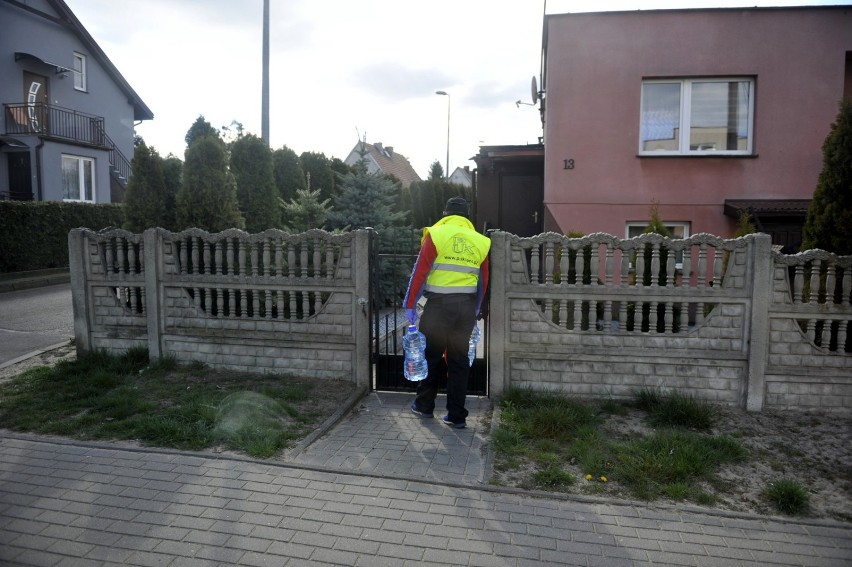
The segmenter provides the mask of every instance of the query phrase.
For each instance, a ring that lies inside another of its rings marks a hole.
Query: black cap
[[[444,208],[444,215],[457,215],[467,217],[469,214],[469,203],[462,197],[453,197],[448,200]]]

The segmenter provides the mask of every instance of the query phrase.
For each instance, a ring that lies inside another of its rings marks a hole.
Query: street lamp
[[[449,153],[450,131],[450,103],[451,101],[449,93],[439,90],[434,94],[446,96],[448,97],[447,124],[447,145],[446,166],[445,179],[449,179],[450,175],[449,166]]]

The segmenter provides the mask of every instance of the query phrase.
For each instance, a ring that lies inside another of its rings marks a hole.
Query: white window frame
[[[690,234],[690,222],[678,221],[661,221],[664,226],[669,230],[670,234],[677,232],[671,229],[681,228],[683,236],[669,236],[672,240],[689,238]],[[630,228],[640,228],[643,230],[650,225],[648,221],[627,221],[625,227],[625,239],[629,239],[640,235],[630,236]],[[675,269],[683,269],[683,254],[680,250],[676,255]]]
[[[661,156],[674,155],[707,156],[733,155],[738,156],[753,155],[754,130],[755,77],[737,77],[682,78],[643,80],[640,93],[639,156]],[[730,83],[733,82],[745,82],[749,84],[746,148],[741,150],[690,149],[690,136],[692,92],[692,84],[697,83]],[[647,150],[643,149],[642,129],[642,111],[645,107],[645,86],[650,84],[680,84],[680,93],[679,122],[677,126],[679,131],[678,150]]]
[[[87,59],[85,55],[74,51],[73,58],[74,56],[74,66],[75,68],[73,73],[74,79],[74,88],[80,91],[87,92]]]
[[[61,154],[61,169],[62,181],[63,201],[70,202],[79,202],[96,203],[96,160],[93,158],[68,154]],[[72,160],[76,163],[77,177],[77,198],[65,196],[65,167],[68,160]],[[91,187],[85,187],[85,164],[89,164],[91,175]]]

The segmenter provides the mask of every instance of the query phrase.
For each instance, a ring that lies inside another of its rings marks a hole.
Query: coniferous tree
[[[285,145],[281,148],[273,152],[273,162],[275,181],[278,191],[279,198],[284,202],[288,202],[296,198],[298,191],[307,189],[305,174],[298,156],[296,153]]]
[[[425,181],[413,182],[409,188],[411,219],[413,226],[430,226],[439,220],[443,215],[443,210],[446,203],[450,198],[460,196],[471,202],[472,198],[472,189],[462,185],[448,182],[441,178],[430,174],[430,178]],[[435,169],[433,163],[433,174],[443,172]]]
[[[394,206],[398,189],[394,183],[385,177],[372,175],[365,173],[349,173],[341,179],[339,195],[333,199],[334,211],[329,214],[327,221],[328,226],[333,229],[355,229],[369,227],[381,229],[404,226],[407,213],[396,211]]]
[[[195,122],[192,125],[185,136],[185,140],[187,147],[191,146],[194,141],[202,137],[209,136],[220,140],[219,132],[207,121],[205,119],[203,115],[199,115]]]
[[[308,187],[312,190],[320,189],[320,199],[331,199],[333,203],[337,193],[335,175],[331,167],[331,162],[323,153],[309,152],[303,152],[299,157],[305,176],[311,178]]]
[[[236,139],[231,146],[230,170],[234,177],[237,188],[237,198],[248,232],[256,233],[271,228],[281,228],[281,219],[278,190],[275,183],[272,153],[264,141],[255,135],[249,134]]]
[[[823,145],[823,165],[803,229],[802,250],[818,248],[840,255],[852,255],[852,100],[846,98],[841,103],[838,115]]]
[[[352,173],[354,172],[353,168],[340,159],[335,157],[332,157],[330,164],[332,170],[338,177],[346,175],[348,173]]]
[[[733,236],[736,238],[756,233],[757,231],[752,219],[751,214],[745,210],[740,210],[738,216],[737,227]]]
[[[126,230],[134,232],[143,232],[146,228],[159,227],[170,228],[168,221],[169,210],[168,198],[163,169],[163,161],[154,147],[148,147],[143,140],[137,139],[132,162],[133,175],[129,178],[124,201],[125,219],[123,226]]]
[[[370,227],[374,229],[378,237],[377,249],[381,252],[416,256],[419,242],[414,236],[410,227],[406,225],[407,212],[395,211],[395,201],[400,187],[384,176],[361,172],[347,174],[341,178],[339,195],[334,199],[334,211],[329,213],[326,224],[329,229],[357,229]],[[397,293],[400,282],[396,281],[400,274],[409,274],[412,262],[402,257],[381,263],[378,281],[381,302],[389,302],[393,294]]]
[[[282,202],[284,222],[284,229],[292,233],[297,233],[316,228],[322,228],[330,211],[329,200],[319,201],[320,190],[299,189],[296,197],[288,202]]]
[[[244,222],[238,207],[235,182],[227,167],[227,160],[224,145],[218,138],[204,136],[195,140],[187,149],[181,187],[176,197],[176,213],[177,229],[196,227],[212,232],[216,232],[232,228],[243,228]]]
[[[163,227],[173,231],[177,228],[176,221],[176,196],[181,186],[183,163],[177,156],[170,154],[163,160],[163,170],[165,186],[166,214]]]

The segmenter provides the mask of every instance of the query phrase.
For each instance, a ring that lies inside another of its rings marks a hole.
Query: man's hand
[[[416,323],[418,317],[416,307],[414,308],[406,309],[406,315],[412,326]]]

